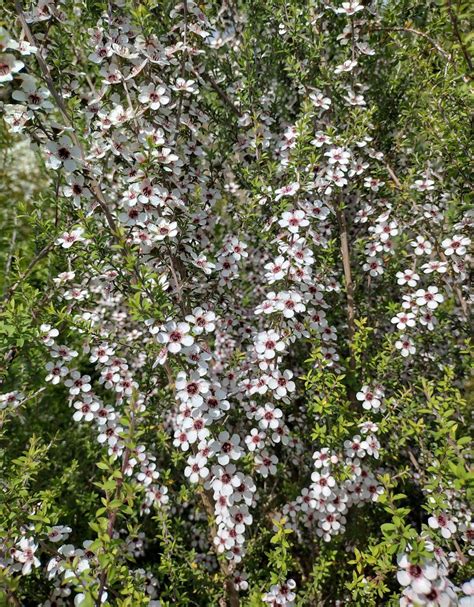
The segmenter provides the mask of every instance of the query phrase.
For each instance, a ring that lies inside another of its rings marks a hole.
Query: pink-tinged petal
[[[397,572],[397,578],[399,582],[402,586],[408,586],[411,582],[411,578],[405,569]]]
[[[442,528],[441,531],[442,537],[446,539],[448,539],[450,538],[452,534],[450,530],[447,528]]]
[[[431,590],[431,584],[429,580],[425,577],[418,577],[420,578],[413,579],[412,582],[412,587],[415,592],[419,594],[428,594]]]
[[[438,574],[438,569],[436,565],[432,565],[428,564],[423,567],[423,575],[429,580],[433,580],[437,578]]]

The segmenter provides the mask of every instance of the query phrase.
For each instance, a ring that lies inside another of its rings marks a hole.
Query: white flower
[[[474,577],[472,579],[464,583],[461,588],[465,596],[461,597],[459,603],[459,607],[474,607]]]
[[[355,93],[353,90],[349,89],[347,95],[344,96],[345,101],[350,105],[355,106],[362,106],[360,107],[366,106],[366,102],[364,96],[360,94]],[[363,163],[367,165],[363,168],[368,168],[368,163]],[[361,174],[362,171],[354,173],[355,174]],[[360,45],[359,46],[360,49]]]
[[[351,152],[341,147],[334,147],[329,150],[324,154],[328,159],[328,163],[331,165],[335,164],[342,165],[344,168],[350,161],[351,156]]]
[[[426,561],[420,564],[414,564],[410,563],[406,554],[402,554],[397,558],[399,569],[397,573],[397,579],[402,586],[411,586],[416,593],[423,594],[428,594],[431,589],[431,583],[438,577],[438,569],[436,563]]]
[[[0,411],[8,407],[14,409],[18,407],[24,399],[24,394],[15,391],[1,394],[0,395]]]
[[[168,95],[165,87],[161,85],[156,86],[152,83],[140,88],[140,93],[138,97],[139,101],[144,104],[148,105],[152,110],[158,110],[161,106],[166,105],[170,102],[170,98]]]
[[[47,324],[42,324],[40,327],[41,334],[41,339],[44,344],[49,347],[53,345],[55,338],[59,335],[59,331],[55,328],[51,328],[51,325]]]
[[[450,256],[454,254],[461,256],[465,255],[469,246],[471,242],[470,238],[460,235],[456,235],[451,238],[446,239],[442,241],[441,246],[443,247],[445,255]]]
[[[14,55],[7,53],[0,53],[0,83],[14,80],[13,79],[13,73],[18,72],[24,67],[24,63],[16,59]]]
[[[328,448],[322,448],[320,451],[316,451],[313,453],[314,465],[316,469],[325,468],[332,464],[336,464],[338,461],[338,457],[334,454],[332,454]]]
[[[381,405],[381,400],[383,393],[377,388],[373,390],[367,385],[364,385],[361,389],[356,395],[357,399],[362,402],[363,408],[367,410],[378,410]]]
[[[84,177],[80,174],[73,174],[67,176],[67,184],[63,188],[63,192],[64,196],[68,197],[72,197],[74,202],[76,205],[81,201],[81,197],[90,198],[91,194],[90,190],[84,185]]]
[[[257,335],[255,345],[255,350],[259,358],[270,359],[274,358],[277,352],[282,352],[286,346],[281,339],[279,334],[273,330],[269,331],[262,332]]]
[[[255,455],[254,459],[256,470],[260,475],[266,478],[270,475],[274,475],[277,471],[277,467],[278,459],[276,455],[272,454],[273,455],[268,454],[265,450],[259,452]]]
[[[156,463],[152,462],[141,464],[140,471],[137,475],[137,480],[141,483],[146,487],[150,485],[158,479],[160,475],[158,470],[156,470]]]
[[[30,109],[35,110],[42,108],[49,110],[53,108],[53,104],[47,100],[50,94],[47,88],[39,88],[35,79],[27,74],[22,75],[22,90],[17,90],[12,93],[12,98],[21,103],[27,105]]]
[[[28,538],[24,537],[17,543],[18,549],[14,550],[13,556],[19,563],[23,563],[23,566],[21,570],[22,575],[28,575],[31,573],[32,567],[39,567],[40,563],[39,559],[35,555],[38,545],[34,542],[33,538]]]
[[[51,529],[47,534],[49,540],[55,543],[65,540],[68,537],[72,530],[69,526],[58,525],[51,528]]]
[[[211,486],[216,496],[222,495],[227,497],[231,495],[234,491],[241,483],[241,479],[235,474],[236,468],[234,464],[228,464],[225,468],[218,466],[213,466],[212,473],[214,477],[211,482]]]
[[[63,166],[66,171],[71,173],[76,169],[80,159],[80,150],[71,140],[67,135],[63,135],[56,141],[48,142],[45,147],[45,151],[47,156],[46,163],[49,168],[57,169]]]
[[[293,373],[291,370],[285,370],[282,374],[279,370],[275,370],[269,378],[268,376],[267,384],[269,388],[273,391],[274,395],[277,400],[286,397],[288,392],[294,392],[296,387],[294,382],[292,381]]]
[[[443,262],[436,260],[431,260],[421,266],[425,274],[429,274],[435,272],[442,274],[447,272],[448,268],[448,262]]]
[[[87,395],[83,397],[83,400],[74,402],[73,406],[76,410],[73,416],[73,419],[78,422],[84,419],[84,421],[89,422],[93,420],[101,407],[99,402],[98,402],[91,397]]]
[[[411,188],[416,190],[422,192],[435,189],[434,188],[434,181],[425,177],[426,178],[415,180],[414,185],[411,186]]]
[[[332,139],[321,131],[319,131],[315,133],[315,137],[311,142],[311,144],[319,148],[326,144],[326,145],[330,145],[332,143]]]
[[[406,284],[411,287],[415,287],[417,283],[420,279],[420,276],[410,269],[407,269],[402,272],[399,270],[396,274],[397,280],[397,284],[402,285]]]
[[[403,330],[408,327],[414,327],[416,323],[415,320],[415,314],[408,312],[399,313],[391,319],[391,323],[396,324],[398,330]]]
[[[351,16],[360,11],[364,10],[364,6],[357,0],[351,0],[348,2],[343,2],[341,7],[335,9],[335,13],[344,14]]]
[[[416,298],[416,304],[419,306],[427,306],[431,311],[437,308],[439,304],[443,302],[444,298],[442,294],[438,293],[438,288],[435,286],[430,286],[427,290],[421,289],[417,290],[415,294]]]
[[[392,221],[388,222],[384,221],[377,224],[374,231],[379,238],[381,242],[385,242],[392,237],[397,235],[399,231],[398,229],[398,225],[396,221]]]
[[[416,352],[416,349],[413,340],[405,335],[402,335],[399,340],[395,341],[395,347],[400,350],[403,357],[406,357]]]
[[[271,403],[266,403],[263,407],[259,407],[256,413],[256,418],[258,422],[259,420],[259,425],[262,430],[272,429],[276,429],[280,424],[280,420],[283,414],[280,408],[275,408]]]
[[[177,398],[184,402],[188,403],[194,407],[198,407],[203,404],[204,400],[202,395],[209,393],[209,384],[204,380],[201,377],[198,373],[194,371],[187,376],[184,371],[180,371],[176,378],[176,384]]]
[[[351,59],[347,60],[343,63],[337,66],[334,70],[334,74],[339,74],[343,72],[351,72],[357,65],[357,61],[355,60],[349,60]]]
[[[367,454],[374,457],[375,459],[379,459],[379,454],[380,444],[377,438],[373,435],[369,435],[363,442],[362,445]]]
[[[117,426],[114,421],[109,421],[101,427],[101,431],[97,437],[98,443],[102,444],[106,442],[110,447],[114,447],[118,442],[123,429],[121,426]]]
[[[281,199],[282,197],[287,196],[291,196],[295,194],[299,189],[300,187],[298,182],[294,182],[290,184],[276,190],[275,193],[276,194],[275,199],[277,201]]]
[[[194,80],[186,80],[180,77],[175,81],[175,83],[171,88],[178,92],[184,92],[192,94],[197,94],[198,90],[197,86]]]
[[[312,491],[315,498],[319,498],[321,496],[326,498],[331,495],[336,484],[335,479],[328,472],[324,471],[325,472],[314,471],[311,476],[312,483],[311,486]]]
[[[309,225],[309,221],[306,219],[306,215],[304,211],[300,210],[294,210],[292,211],[287,211],[282,214],[282,218],[278,222],[281,227],[286,228],[293,234],[298,233],[300,227],[305,227]]]
[[[70,378],[65,381],[65,386],[69,388],[70,395],[78,395],[82,392],[88,393],[91,389],[91,383],[90,385],[91,377],[88,375],[83,375],[78,371],[75,370],[70,373]]]
[[[205,332],[209,333],[214,331],[215,327],[216,315],[211,311],[206,311],[199,307],[193,310],[192,314],[185,317],[186,321],[187,321],[193,325],[193,330],[196,335],[199,335]]]
[[[256,450],[261,450],[265,445],[265,440],[266,436],[264,432],[260,431],[256,428],[252,428],[249,435],[245,436],[245,442],[249,451],[252,452]]]
[[[331,99],[329,97],[325,97],[320,91],[316,91],[309,94],[309,97],[313,104],[314,105],[324,111],[330,108],[331,103]]]
[[[420,235],[416,237],[416,240],[410,243],[414,250],[415,255],[419,256],[425,254],[430,255],[432,251],[432,244],[427,240]]]
[[[285,291],[278,293],[275,305],[275,309],[281,312],[285,318],[292,318],[297,313],[303,312],[306,308],[302,301],[302,296],[298,293],[294,291]]]
[[[38,48],[30,43],[26,40],[21,40],[13,46],[10,48],[16,48],[16,50],[20,52],[20,54],[25,56],[33,54],[37,52]]]
[[[276,281],[283,279],[288,273],[290,265],[289,261],[280,255],[273,262],[267,263],[264,267],[267,271],[265,275],[269,284],[272,284]]]
[[[384,185],[384,182],[376,178],[372,177],[365,177],[364,180],[364,187],[373,191],[376,192]]]
[[[377,258],[373,258],[368,260],[362,267],[364,271],[368,271],[371,277],[376,277],[382,275],[384,271],[383,265],[381,260]]]
[[[344,446],[346,454],[349,458],[356,458],[354,457],[360,458],[364,457],[366,453],[366,446],[364,441],[362,441],[360,435],[355,435],[349,440],[344,441]]]
[[[160,343],[167,344],[168,351],[174,354],[178,353],[185,347],[189,347],[194,343],[194,339],[192,335],[190,335],[190,325],[185,322],[181,322],[177,323],[173,321],[167,323],[163,331],[159,333],[157,338]]]
[[[243,450],[240,446],[240,437],[236,434],[231,435],[226,431],[219,433],[218,438],[211,443],[210,448],[216,453],[217,459],[219,464],[225,466],[232,460],[238,460],[243,454]]]
[[[153,223],[148,225],[148,229],[150,233],[153,240],[158,242],[163,240],[166,238],[172,238],[176,237],[178,233],[177,226],[177,222],[171,222],[164,218],[160,218],[156,224]]]
[[[428,520],[428,525],[433,529],[440,529],[442,537],[448,540],[456,531],[456,526],[454,522],[445,514],[441,513],[441,514],[435,516],[431,516]]]
[[[185,469],[185,476],[189,479],[191,483],[196,483],[208,477],[209,475],[209,470],[206,466],[207,460],[198,454],[194,456],[189,456],[187,462],[188,464]]]
[[[55,385],[59,383],[64,376],[68,374],[69,371],[67,367],[63,366],[59,363],[56,364],[51,361],[46,364],[45,368],[49,372],[45,379],[46,381],[50,382]]]
[[[82,228],[78,228],[70,232],[65,232],[56,240],[56,244],[62,246],[62,248],[66,249],[70,248],[73,244],[77,242],[82,242],[86,240],[82,235],[84,231]]]
[[[103,343],[98,346],[92,348],[90,357],[89,359],[92,364],[97,362],[101,364],[107,364],[110,359],[114,354],[115,351],[113,347],[106,343]]]

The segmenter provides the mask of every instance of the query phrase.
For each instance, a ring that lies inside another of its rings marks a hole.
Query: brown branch
[[[447,0],[447,6],[449,14],[453,28],[454,33],[459,43],[462,53],[469,68],[469,72],[473,72],[473,64],[469,52],[464,43],[459,29],[459,26],[457,17],[453,10],[451,0]]]
[[[429,35],[422,31],[407,27],[375,27],[370,29],[373,31],[381,31],[394,32],[409,33],[423,38],[429,42],[445,60],[449,61],[451,58],[450,54],[448,53],[432,38]]]
[[[182,54],[180,70],[181,78],[185,78],[186,63],[187,53],[187,41],[188,19],[188,11],[187,0],[183,0],[183,22],[184,26],[183,37],[183,41],[184,47],[182,51]],[[175,130],[174,139],[176,143],[180,127],[181,116],[183,101],[183,93],[181,90],[179,97],[177,108]]]
[[[463,552],[462,551],[460,546],[457,540],[455,539],[454,538],[453,542],[460,561],[462,565],[464,565],[468,562]]]
[[[16,595],[11,589],[7,588],[6,590],[5,588],[7,603],[7,605],[10,605],[14,607],[21,607],[21,602]]]
[[[233,102],[227,94],[218,84],[213,78],[210,74],[204,74],[204,79],[208,81],[217,93],[221,98],[233,111],[240,118],[242,115],[241,111],[235,106]]]
[[[17,234],[18,215],[15,212],[13,223],[13,229],[11,239],[4,271],[5,281],[5,291],[6,289],[7,279],[10,272],[11,267],[15,249]]]
[[[113,499],[116,500],[120,498],[122,486],[124,481],[125,474],[129,461],[131,453],[130,447],[127,446],[124,451],[121,469],[121,475],[117,480]],[[99,584],[98,595],[96,603],[96,607],[101,607],[102,601],[102,596],[107,582],[108,570],[104,567],[99,578]],[[118,508],[113,509],[108,511],[107,536],[112,539],[117,518]],[[134,431],[135,425],[135,416],[136,394],[133,394],[130,401],[130,432],[129,437],[131,437]]]
[[[402,185],[400,181],[395,173],[391,167],[387,162],[384,162],[385,167],[395,185],[396,188],[400,190],[402,189]]]
[[[110,229],[115,240],[118,241],[118,231],[116,223],[114,218],[109,209],[106,201],[103,195],[99,185],[95,179],[91,179],[92,191],[93,194],[103,212]]]
[[[236,107],[234,103],[228,95],[219,85],[211,75],[206,73],[201,74],[194,70],[193,69],[194,74],[202,81],[207,81],[215,91],[221,99],[239,118],[242,116],[242,112]]]
[[[210,530],[211,542],[218,558],[218,562],[225,579],[225,587],[228,597],[229,597],[230,607],[239,607],[240,603],[239,596],[234,583],[232,573],[227,562],[219,558],[216,548],[212,539],[216,536],[217,530],[214,522],[212,522],[214,518],[214,511],[212,495],[209,491],[207,491],[203,488],[199,491],[201,500],[208,516],[210,523]]]
[[[342,259],[346,292],[347,302],[348,339],[350,355],[350,368],[354,372],[356,364],[354,352],[355,320],[354,288],[351,269],[347,225],[344,210],[342,207],[342,200],[335,205],[336,218],[338,222],[340,238],[340,248]]]
[[[53,248],[56,239],[43,248],[33,259],[30,263],[25,271],[11,287],[7,289],[5,297],[8,300],[21,283],[31,272],[40,260],[44,258],[49,252]]]
[[[72,120],[66,107],[64,101],[56,89],[48,66],[43,57],[39,46],[25,18],[22,5],[20,0],[15,0],[15,8],[22,28],[29,42],[37,48],[35,55],[44,77],[46,83],[49,90],[56,102],[61,112],[68,123],[72,125]]]

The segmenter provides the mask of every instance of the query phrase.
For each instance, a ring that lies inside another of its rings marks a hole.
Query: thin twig
[[[130,446],[125,446],[121,469],[121,475],[117,480],[113,499],[114,501],[120,498],[122,488],[131,453]],[[100,607],[102,603],[102,596],[105,589],[108,575],[108,571],[105,567],[101,573],[99,580],[99,586],[98,595],[96,603],[96,607]],[[108,511],[107,536],[112,539],[117,518],[118,508],[113,509]],[[135,427],[135,415],[136,396],[135,394],[131,396],[130,405],[130,425],[129,438],[131,439],[133,435]]]
[[[187,21],[188,17],[188,11],[187,0],[183,0],[183,21],[184,25],[183,38],[183,45],[184,47],[182,52],[181,65],[180,70],[181,78],[185,79],[185,75],[187,54],[187,33],[188,25]],[[183,100],[183,92],[181,91],[179,95],[176,117],[175,134],[174,138],[176,143],[180,127],[181,116]]]
[[[49,68],[43,57],[39,46],[25,18],[20,0],[15,0],[15,8],[23,30],[29,42],[37,48],[35,55],[40,67],[49,90],[56,102],[61,112],[68,123],[72,125],[72,120],[62,98],[56,90]]]
[[[75,145],[79,148],[82,160],[85,164],[85,155],[83,147],[74,129],[73,122],[65,103],[62,97],[55,87],[49,68],[41,53],[39,46],[25,18],[20,0],[15,0],[15,7],[23,30],[29,42],[37,48],[35,55],[43,75],[48,88],[65,120],[73,129],[71,135]],[[107,222],[112,232],[113,236],[117,239],[117,227],[114,219],[108,208],[107,204],[103,196],[98,183],[94,178],[90,178],[92,186],[92,190],[99,205],[104,213]]]
[[[9,249],[5,266],[4,276],[5,278],[5,291],[6,289],[7,281],[9,273],[11,268],[16,241],[17,233],[18,216],[15,212],[14,218],[13,229]]]

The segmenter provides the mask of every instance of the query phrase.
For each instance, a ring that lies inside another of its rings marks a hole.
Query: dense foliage
[[[471,3],[465,0],[234,0],[224,1],[40,0],[36,3],[6,0],[0,29],[1,175],[0,290],[0,605],[146,606],[430,606],[474,606],[472,492],[469,427],[469,287],[472,75]]]

